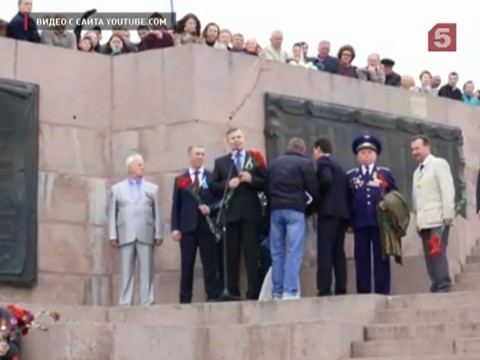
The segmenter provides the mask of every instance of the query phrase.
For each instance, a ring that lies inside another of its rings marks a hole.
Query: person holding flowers
[[[431,281],[430,292],[450,292],[451,284],[447,254],[446,254],[448,242],[449,230],[455,216],[455,189],[450,167],[445,159],[434,156],[431,152],[431,141],[426,135],[417,135],[412,138],[411,145],[412,156],[419,164],[413,174],[413,189],[414,213],[416,220],[417,231],[422,240],[427,271]]]
[[[17,327],[17,321],[14,315],[6,308],[0,306],[0,360],[14,360],[19,359],[20,349],[20,334],[15,331]]]
[[[214,300],[218,295],[217,261],[216,242],[219,238],[220,231],[211,217],[217,202],[208,184],[212,179],[212,173],[204,168],[204,163],[206,152],[202,145],[188,146],[187,153],[190,166],[185,172],[175,178],[172,197],[171,218],[172,239],[180,243],[181,261],[180,303],[191,303],[196,255],[199,248],[203,269],[205,289],[208,301]]]
[[[4,307],[0,306],[0,360],[20,360],[20,338],[29,334],[31,330],[37,329],[43,331],[49,331],[48,323],[52,324],[60,321],[60,312],[44,310],[36,314],[26,309],[14,304],[9,304]]]
[[[372,252],[373,254],[373,261],[374,293],[388,296],[391,292],[391,282],[390,261],[388,257],[384,257],[383,245],[377,217],[377,209],[385,209],[385,205],[382,200],[384,195],[393,190],[397,190],[395,179],[390,169],[376,165],[377,157],[382,152],[382,144],[378,138],[368,134],[356,137],[352,144],[352,150],[357,158],[358,166],[347,172],[351,190],[350,205],[350,226],[348,231],[354,233],[354,253],[356,273],[356,282],[357,292],[361,294],[372,292]]]
[[[235,297],[240,297],[239,280],[240,258],[242,249],[246,265],[248,285],[246,298],[252,300],[258,299],[260,288],[260,277],[258,265],[261,239],[262,209],[259,193],[264,192],[265,182],[265,159],[259,151],[245,148],[245,141],[243,132],[238,128],[232,128],[226,132],[226,139],[231,151],[215,160],[211,186],[216,195],[223,196],[224,189],[228,188],[226,196],[222,201],[224,202],[224,213],[226,225],[226,239],[225,243],[227,255],[226,275],[229,293]]]

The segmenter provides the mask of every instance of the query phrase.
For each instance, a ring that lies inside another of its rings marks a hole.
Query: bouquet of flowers
[[[442,249],[442,243],[441,239],[445,228],[443,225],[438,231],[433,234],[427,242],[427,244],[429,248],[429,256],[433,258],[437,256],[441,253]]]
[[[253,149],[252,149],[247,152],[247,161],[246,161],[244,166],[243,171],[247,171],[251,172],[253,170],[257,168],[262,169],[262,170],[266,168],[266,161],[264,157],[260,151]],[[226,196],[225,200],[225,204],[228,204],[231,200],[234,194],[235,190],[236,189],[229,189]]]
[[[177,181],[177,185],[178,189],[188,191],[195,199],[198,205],[206,205],[196,190],[192,181],[189,176],[182,176]],[[218,241],[221,237],[221,233],[219,229],[218,229],[210,215],[205,215],[206,220],[210,231],[215,237]]]
[[[444,232],[446,228],[446,225],[443,225],[439,230],[432,234],[428,241],[427,240],[427,245],[429,249],[429,256],[433,258],[437,256],[441,253],[443,247],[442,238]],[[465,197],[463,196],[455,205],[455,216],[465,214],[467,202]]]
[[[44,331],[48,330],[46,323],[48,319],[53,322],[57,322],[60,318],[60,314],[55,311],[42,311],[35,315],[31,311],[12,304],[10,304],[5,307],[13,316],[11,320],[3,319],[0,320],[0,340],[3,341],[9,342],[19,336],[24,336],[28,334],[31,329],[38,329]]]

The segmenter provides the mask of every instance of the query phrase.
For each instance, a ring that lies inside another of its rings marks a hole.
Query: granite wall
[[[168,227],[173,177],[186,165],[186,147],[190,144],[204,144],[208,150],[208,165],[212,166],[214,157],[225,151],[224,133],[229,126],[238,126],[245,130],[248,146],[264,148],[264,92],[270,92],[354,106],[460,126],[464,130],[469,220],[459,219],[452,235],[450,254],[453,273],[458,272],[477,237],[478,229],[474,206],[475,183],[480,149],[480,110],[461,103],[275,63],[199,46],[188,46],[121,56],[113,58],[76,52],[64,49],[0,39],[0,77],[40,84],[39,249],[39,284],[33,291],[0,287],[0,299],[44,303],[85,304],[107,305],[116,301],[118,279],[115,254],[108,246],[105,234],[106,208],[110,184],[125,175],[124,161],[126,156],[135,151],[142,152],[147,162],[148,178],[161,186],[167,230],[164,244],[156,252],[157,302],[177,302],[179,274],[179,247],[170,239]],[[419,239],[411,231],[403,244],[406,256],[405,267],[394,267],[394,288],[396,293],[421,292],[428,288]],[[305,295],[314,292],[314,265],[306,262],[303,283]],[[201,270],[197,272],[196,299],[202,300]],[[352,242],[349,238],[347,248],[350,258],[352,254]]]

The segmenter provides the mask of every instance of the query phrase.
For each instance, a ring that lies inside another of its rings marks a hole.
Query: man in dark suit
[[[216,239],[207,222],[206,216],[210,216],[215,208],[216,200],[208,185],[212,179],[212,173],[203,168],[205,150],[203,146],[198,145],[188,147],[188,154],[190,165],[187,171],[175,178],[172,201],[171,218],[172,239],[180,242],[181,256],[181,270],[180,303],[191,303],[194,271],[197,249],[199,248],[203,268],[205,288],[208,300],[214,300],[218,295]],[[190,180],[191,186],[187,189],[180,186],[182,179]],[[199,204],[192,191],[196,193],[203,203]]]
[[[19,0],[18,5],[18,12],[11,20],[9,24],[8,31],[8,37],[18,40],[22,40],[36,43],[40,43],[40,37],[35,19],[30,16],[32,9],[32,0]],[[25,17],[27,17],[27,26],[25,26]]]
[[[240,297],[239,280],[240,254],[243,249],[247,272],[248,286],[246,298],[252,300],[258,298],[260,284],[258,264],[259,258],[262,211],[261,204],[258,193],[264,191],[265,181],[264,168],[256,166],[250,167],[252,160],[244,145],[244,135],[240,129],[236,128],[227,131],[226,138],[231,152],[216,159],[215,162],[211,186],[216,195],[222,196],[226,186],[233,192],[230,200],[226,206],[225,212],[226,230],[226,239],[225,243],[227,255],[227,278],[228,290],[232,296]]]
[[[394,68],[395,62],[391,59],[385,58],[381,60],[381,64],[383,65],[383,69],[385,74],[385,85],[393,86],[396,87],[400,87],[401,85],[401,76],[397,73],[393,71],[393,66]]]
[[[20,336],[18,335],[6,339],[2,339],[2,333],[0,330],[0,360],[18,360],[20,352]],[[16,326],[17,321],[12,313],[8,310],[6,308],[0,307],[0,322],[6,321],[7,326]]]
[[[339,163],[332,158],[332,144],[328,138],[321,137],[314,142],[313,156],[317,164],[316,175],[320,190],[320,198],[317,210],[317,288],[319,297],[332,295],[332,268],[335,275],[335,295],[346,295],[346,283],[347,279],[346,258],[344,248],[344,241],[349,219],[349,183],[346,173]]]

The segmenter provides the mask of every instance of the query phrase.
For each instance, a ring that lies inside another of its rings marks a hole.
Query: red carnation
[[[24,309],[12,304],[8,305],[7,304],[7,309],[13,314],[19,323],[21,322],[24,323],[28,321],[29,317],[29,312],[28,312],[25,310]]]
[[[251,150],[249,150],[248,154],[255,162],[260,169],[265,169],[266,165],[266,161],[264,157],[260,151],[253,149]]]
[[[378,179],[381,188],[385,190],[388,188],[389,184],[387,180],[386,180],[382,174],[378,174],[377,177],[377,181]]]
[[[177,187],[180,189],[186,189],[192,185],[192,181],[191,181],[190,177],[182,177],[177,180]]]
[[[430,238],[427,243],[428,246],[430,250],[429,252],[429,256],[431,257],[435,257],[439,255],[441,253],[442,249],[442,243],[440,237],[438,233],[434,233]]]

